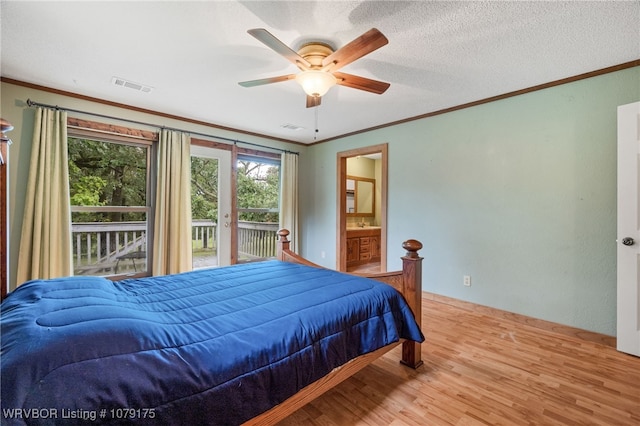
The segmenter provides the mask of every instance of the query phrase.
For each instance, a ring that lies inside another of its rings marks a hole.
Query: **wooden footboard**
[[[422,259],[417,253],[423,246],[419,241],[411,239],[404,242],[402,246],[406,250],[406,254],[402,257],[403,267],[400,271],[361,274],[357,273],[352,274],[369,278],[389,284],[402,294],[412,310],[417,323],[421,325],[422,314],[421,309],[422,283]],[[307,265],[322,268],[322,266],[316,264],[291,251],[288,236],[290,232],[284,228],[277,232],[279,239],[277,256],[279,260]],[[414,369],[422,365],[420,344],[412,341],[403,341],[402,363]]]
[[[335,369],[326,376],[306,387],[279,405],[248,421],[243,425],[273,425],[291,414],[304,405],[348,378],[401,343],[397,342],[381,348],[373,352],[358,357]],[[422,259],[417,252],[422,248],[422,244],[415,240],[409,240],[403,243],[403,248],[408,251],[402,258],[404,267],[401,271],[370,274],[352,274],[371,278],[386,283],[397,289],[404,297],[412,310],[418,324],[421,325],[421,302],[422,284],[421,269]],[[284,261],[322,268],[322,267],[298,255],[290,250],[290,243],[288,239],[289,231],[281,228],[278,232],[279,239],[277,259]],[[415,369],[422,365],[419,343],[404,340],[403,343],[401,363]]]

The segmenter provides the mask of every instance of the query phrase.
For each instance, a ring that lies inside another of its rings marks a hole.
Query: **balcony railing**
[[[74,269],[75,275],[108,275],[146,271],[147,233],[145,222],[117,222],[113,223],[72,223]],[[238,221],[238,260],[243,261],[276,257],[276,235],[278,223],[265,223]],[[218,240],[216,223],[209,220],[192,220],[192,240],[194,267],[216,266],[217,262],[217,248]]]
[[[238,257],[239,261],[248,261],[267,258],[275,258],[277,250],[277,237],[278,223],[262,223],[258,222],[238,221]]]

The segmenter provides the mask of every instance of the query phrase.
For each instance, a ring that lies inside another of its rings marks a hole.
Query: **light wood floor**
[[[380,262],[372,262],[366,264],[354,266],[347,267],[347,272],[354,273],[376,273],[381,272],[381,266]]]
[[[512,320],[508,315],[490,315],[481,309],[476,310],[423,298],[423,331],[427,340],[422,346],[423,365],[416,372],[398,364],[399,349],[395,349],[324,395],[308,404],[281,422],[278,426],[309,425],[530,425],[640,425],[640,358],[617,352],[614,347]]]

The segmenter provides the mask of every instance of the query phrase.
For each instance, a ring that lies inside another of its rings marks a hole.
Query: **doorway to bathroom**
[[[341,271],[354,271],[379,272],[386,271],[387,263],[386,253],[387,205],[387,158],[388,144],[385,143],[341,152],[337,153],[337,234],[336,261],[337,269]]]

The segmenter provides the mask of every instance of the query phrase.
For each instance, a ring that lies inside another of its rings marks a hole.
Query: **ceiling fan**
[[[378,94],[384,93],[391,84],[337,71],[344,66],[372,52],[388,43],[388,39],[378,30],[373,28],[336,51],[326,43],[318,42],[305,43],[297,52],[290,48],[265,29],[259,28],[246,31],[261,42],[297,66],[303,72],[274,77],[241,82],[238,84],[244,87],[250,87],[295,79],[300,84],[307,95],[306,108],[320,106],[321,98],[335,84]]]

